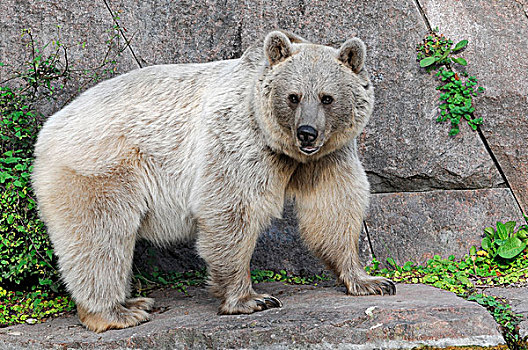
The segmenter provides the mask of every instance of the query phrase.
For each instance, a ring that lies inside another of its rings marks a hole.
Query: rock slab
[[[494,296],[505,300],[511,307],[513,312],[519,315],[522,317],[521,321],[519,325],[519,333],[520,337],[528,341],[528,285],[520,288],[506,288],[502,287],[492,288],[484,291],[484,294]]]
[[[21,325],[0,329],[0,348],[9,350],[28,349],[78,348],[89,349],[194,349],[219,348],[298,349],[302,348],[321,349],[410,349],[422,346],[441,348],[453,346],[475,346],[479,348],[503,346],[504,341],[493,319],[487,311],[479,305],[457,297],[451,293],[423,285],[397,285],[397,296],[348,297],[340,290],[334,287],[290,286],[279,283],[256,284],[257,291],[272,293],[283,301],[285,307],[247,315],[217,316],[218,301],[210,297],[203,288],[195,287],[188,289],[188,296],[173,290],[159,291],[155,294],[157,305],[151,321],[137,327],[96,334],[84,329],[75,316],[59,318],[37,325]]]

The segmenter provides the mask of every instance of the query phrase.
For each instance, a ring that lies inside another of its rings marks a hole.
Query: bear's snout
[[[314,145],[317,138],[319,134],[317,130],[313,127],[309,125],[301,125],[297,130],[297,138],[300,142],[300,148],[303,153],[307,154],[311,154],[316,152],[319,148]]]
[[[313,143],[316,139],[318,135],[318,131],[314,128],[312,126],[306,125],[301,125],[297,130],[297,137],[303,146],[313,144]]]

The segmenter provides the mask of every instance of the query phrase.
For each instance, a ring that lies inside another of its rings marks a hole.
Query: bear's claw
[[[273,308],[281,308],[283,304],[280,300],[270,295],[264,294],[251,294],[251,295],[240,299],[230,300],[225,300],[220,307],[219,314],[223,315],[234,314],[248,314]]]
[[[261,307],[261,310],[265,310],[269,308],[280,308],[283,306],[282,302],[278,299],[272,296],[268,296],[270,297],[265,297],[261,300],[262,299],[255,299],[257,305]]]
[[[267,305],[273,308],[282,308],[283,304],[282,303],[279,299],[272,296],[268,296],[270,297],[265,297],[264,300],[265,300]]]
[[[383,282],[380,288],[381,289],[381,293],[382,295],[385,294],[384,292],[389,295],[395,295],[396,293],[396,286],[394,282],[390,280],[387,280]]]

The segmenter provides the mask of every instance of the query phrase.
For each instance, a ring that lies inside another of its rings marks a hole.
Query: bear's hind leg
[[[59,262],[62,278],[76,303],[80,320],[88,329],[97,332],[134,326],[149,319],[148,311],[153,307],[153,300],[148,298],[129,299],[129,286],[135,243],[138,229],[146,209],[137,191],[133,187],[133,179],[120,175],[92,177],[79,175],[71,172],[60,176],[51,192],[41,191],[39,200]]]

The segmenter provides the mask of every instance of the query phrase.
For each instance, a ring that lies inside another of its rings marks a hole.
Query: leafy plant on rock
[[[452,127],[449,134],[454,135],[458,134],[460,120],[465,119],[470,127],[475,131],[483,121],[482,117],[474,117],[474,113],[475,109],[472,104],[472,98],[476,96],[480,92],[485,90],[481,87],[475,88],[477,81],[474,76],[470,76],[465,72],[459,74],[441,67],[435,75],[440,78],[446,84],[436,87],[442,92],[439,98],[441,102],[439,106],[440,114],[437,118],[437,122],[443,122],[450,121]],[[468,78],[464,81],[461,77]]]
[[[285,270],[281,270],[277,272],[266,270],[251,270],[251,278],[253,283],[270,282],[278,281],[290,284],[307,285],[311,284],[316,285],[320,282],[329,280],[329,277],[325,275],[319,276],[320,275],[310,276],[299,276],[288,274]]]
[[[469,40],[463,40],[459,42],[453,47],[453,41],[448,39],[442,34],[438,34],[438,28],[425,37],[423,43],[418,45],[417,50],[417,58],[421,67],[433,67],[433,65],[449,65],[451,62],[466,66],[468,62],[463,58],[457,58],[450,56],[454,53],[458,52],[467,46]]]
[[[453,54],[458,53],[468,45],[468,40],[462,40],[453,46],[453,41],[438,33],[438,28],[425,36],[423,42],[417,45],[417,60],[422,68],[425,68],[429,72],[437,68],[438,72],[434,75],[439,78],[443,83],[436,88],[442,93],[439,98],[440,102],[439,108],[441,113],[437,118],[437,122],[445,122],[449,121],[451,124],[449,135],[454,136],[460,132],[459,125],[461,120],[465,119],[470,127],[475,131],[483,122],[482,117],[474,117],[475,109],[473,105],[473,98],[484,91],[484,87],[477,87],[478,83],[476,77],[470,76],[465,70],[459,74],[452,69],[452,64],[456,64],[462,67],[467,66],[467,62],[464,58],[458,57],[454,57]]]
[[[517,224],[515,221],[509,221],[505,223],[497,222],[496,229],[489,227],[484,230],[486,237],[483,238],[481,244],[484,251],[488,252],[489,255],[503,265],[508,265],[508,260],[512,260],[521,254],[526,249],[528,240],[528,225],[521,225],[516,231],[515,228]]]
[[[60,295],[61,289],[56,268],[56,260],[43,223],[38,216],[35,199],[30,183],[33,155],[33,146],[40,128],[45,118],[39,107],[45,104],[57,105],[60,98],[64,104],[76,94],[70,92],[66,99],[66,86],[74,79],[83,87],[111,74],[115,69],[117,56],[125,49],[115,45],[118,34],[115,26],[111,31],[111,39],[108,43],[108,51],[101,65],[93,69],[76,69],[68,60],[67,49],[58,39],[52,42],[41,46],[36,43],[30,30],[24,30],[23,39],[29,41],[30,59],[16,68],[0,63],[0,69],[9,70],[10,78],[0,82],[0,283],[0,312],[0,326],[3,326],[32,319],[39,320],[54,313],[70,310],[73,306],[70,299]]]

